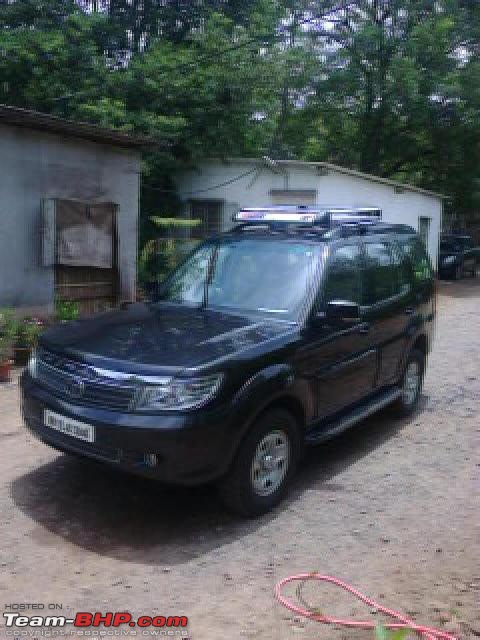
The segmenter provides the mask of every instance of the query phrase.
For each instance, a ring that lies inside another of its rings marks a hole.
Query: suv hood
[[[174,306],[154,306],[143,304],[136,304],[123,311],[110,312],[90,318],[59,325],[48,330],[41,336],[40,345],[55,351],[72,355],[92,364],[112,366],[121,371],[138,372],[146,370],[195,368],[210,364],[219,359],[231,356],[246,349],[254,347],[295,330],[297,326],[280,320],[261,319],[223,313],[207,309],[196,309]]]

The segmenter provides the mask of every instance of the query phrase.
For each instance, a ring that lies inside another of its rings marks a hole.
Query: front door
[[[362,319],[356,323],[347,327],[332,326],[326,322],[321,326],[312,326],[309,330],[309,359],[317,387],[317,412],[320,419],[330,416],[360,401],[372,391],[376,365],[376,355],[369,327]],[[363,262],[362,253],[358,244],[346,244],[334,248],[327,263],[323,289],[320,293],[319,308],[320,312],[325,311],[327,302],[334,300],[345,300],[361,303],[361,278]]]

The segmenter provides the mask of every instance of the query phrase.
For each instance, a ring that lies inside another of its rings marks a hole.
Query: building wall
[[[54,268],[41,266],[41,199],[46,198],[62,198],[93,202],[113,202],[118,204],[118,253],[121,297],[125,300],[134,300],[136,285],[137,238],[140,156],[134,151],[63,136],[2,124],[0,132],[0,306],[22,307],[43,312],[53,310],[54,286]]]
[[[298,190],[300,199],[303,191],[310,205],[310,190],[316,192],[316,205],[353,207],[374,206],[382,208],[384,221],[408,224],[418,230],[420,215],[431,219],[429,232],[428,249],[434,266],[436,269],[442,207],[442,202],[440,198],[405,189],[399,189],[363,178],[346,174],[333,170],[324,171],[312,165],[288,164],[272,168],[261,162],[254,164],[250,161],[233,160],[227,163],[216,161],[204,162],[198,170],[191,171],[180,176],[177,182],[181,199],[186,203],[191,199],[219,199],[225,202],[222,228],[227,229],[231,226],[231,215],[238,207],[270,205],[279,200],[278,195],[272,197],[271,190]],[[252,170],[238,181],[233,179]],[[208,188],[220,184],[224,185],[214,189]]]

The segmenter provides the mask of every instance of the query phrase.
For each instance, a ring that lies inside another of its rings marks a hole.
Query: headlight
[[[36,378],[37,376],[37,353],[35,348],[31,352],[27,365],[27,369],[29,373],[32,378]]]
[[[160,384],[145,385],[136,393],[135,410],[177,410],[198,408],[206,404],[218,392],[223,378],[222,374],[186,379],[167,378]]]
[[[445,265],[450,265],[454,263],[456,258],[454,257],[456,256],[448,256],[444,258],[443,263]]]

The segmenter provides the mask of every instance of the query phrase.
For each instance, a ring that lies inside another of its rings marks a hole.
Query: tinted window
[[[424,282],[430,280],[432,277],[432,270],[429,258],[421,241],[415,237],[411,237],[401,241],[402,249],[409,259],[413,269],[415,280],[418,282]]]
[[[394,260],[391,245],[385,242],[376,242],[365,244],[365,260],[364,289],[363,304],[370,305],[391,297],[399,293],[400,289],[400,264],[398,259]]]
[[[361,279],[360,279],[362,264],[361,252],[358,246],[351,245],[337,248],[333,254],[329,264],[326,279],[324,299],[325,303],[335,299],[344,300],[361,303]]]

